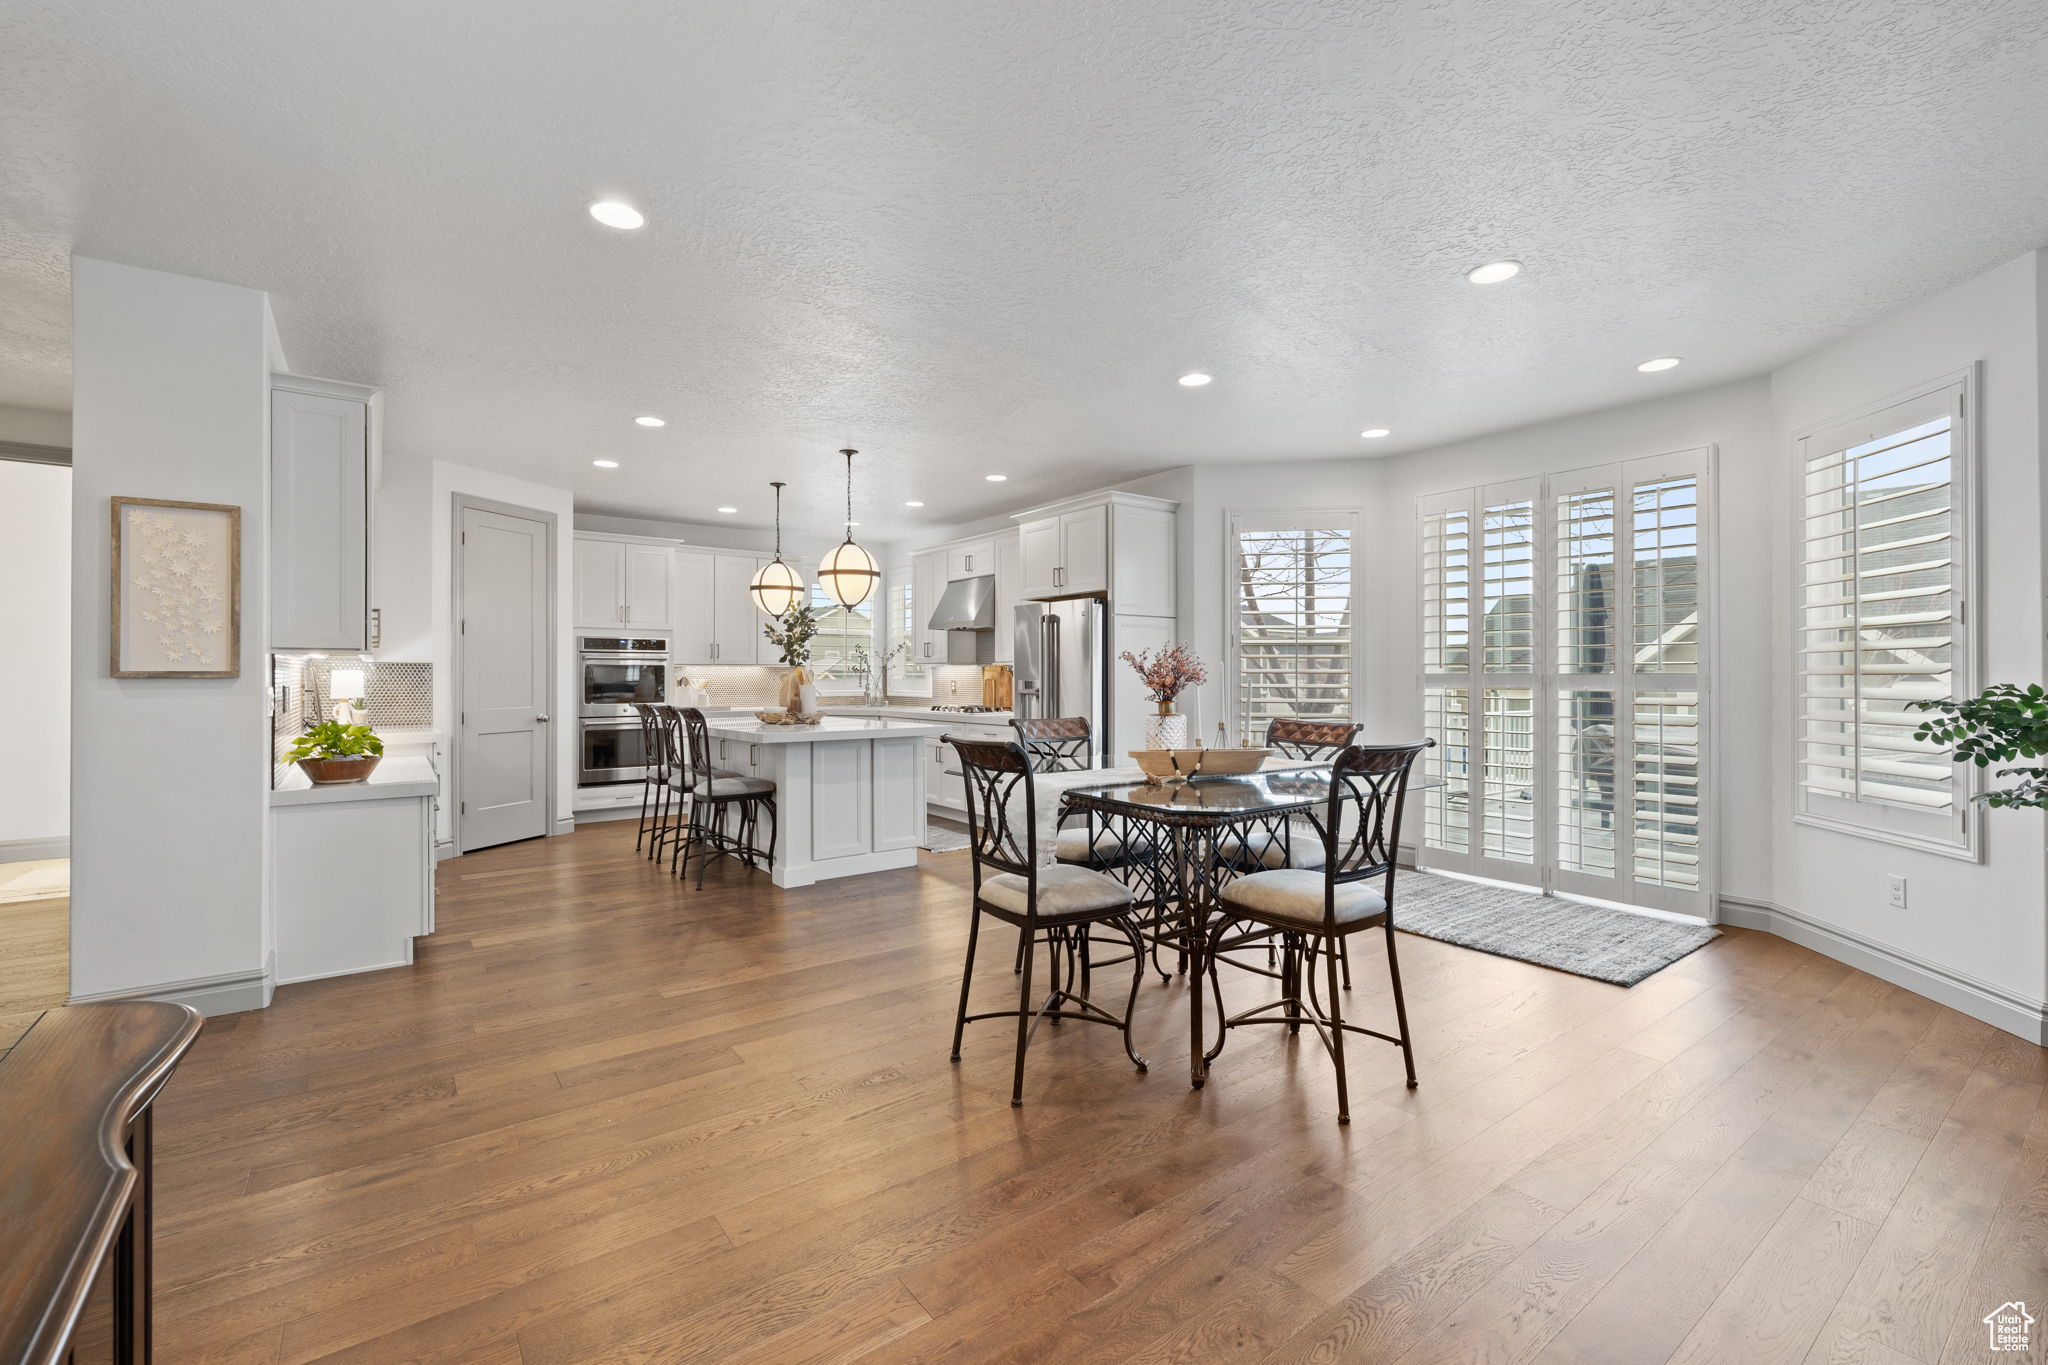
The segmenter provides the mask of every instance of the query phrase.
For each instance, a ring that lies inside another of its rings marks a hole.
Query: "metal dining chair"
[[[1281,1023],[1297,1034],[1303,1022],[1314,1028],[1336,1066],[1339,1123],[1350,1122],[1343,1036],[1348,1032],[1382,1039],[1400,1047],[1409,1088],[1418,1085],[1402,991],[1395,936],[1394,898],[1400,825],[1412,764],[1433,740],[1405,744],[1346,747],[1332,762],[1328,803],[1317,825],[1323,856],[1320,868],[1276,867],[1239,876],[1222,889],[1220,898],[1226,922],[1218,950],[1250,946],[1277,937],[1281,948],[1280,998],[1224,1019],[1224,1028]],[[1376,928],[1383,929],[1397,1034],[1389,1034],[1345,1022],[1340,998],[1338,949],[1350,935]],[[1315,977],[1320,962],[1326,980],[1327,1002],[1318,994]]]
[[[771,780],[745,776],[715,767],[711,762],[708,726],[702,711],[695,708],[677,708],[682,733],[688,816],[677,838],[678,874],[687,884],[693,850],[698,856],[697,888],[701,890],[705,870],[714,857],[732,857],[751,869],[772,864],[779,832],[775,785]],[[757,844],[758,816],[765,811],[770,829],[765,851]],[[727,814],[735,815],[737,828],[727,831]]]
[[[950,1059],[958,1063],[966,1022],[1013,1016],[1018,1020],[1011,1104],[1021,1106],[1026,1053],[1040,1021],[1072,1019],[1119,1028],[1127,1055],[1141,1072],[1148,1066],[1131,1044],[1131,1022],[1143,970],[1143,947],[1131,918],[1132,890],[1108,875],[1071,863],[1038,864],[1035,793],[1029,760],[1022,746],[950,739],[959,756],[964,779],[972,861],[972,918]],[[968,1014],[972,974],[981,921],[984,915],[1019,929],[1021,982],[1017,1009]],[[1088,999],[1083,943],[1090,929],[1100,924],[1118,928],[1132,948],[1132,984],[1123,1017],[1114,1016]],[[1036,946],[1046,944],[1050,976],[1048,994],[1034,1006],[1033,986]]]

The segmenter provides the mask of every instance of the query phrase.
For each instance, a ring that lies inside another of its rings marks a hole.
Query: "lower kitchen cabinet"
[[[276,981],[282,984],[408,965],[413,961],[413,938],[433,931],[434,799],[431,794],[273,805]]]

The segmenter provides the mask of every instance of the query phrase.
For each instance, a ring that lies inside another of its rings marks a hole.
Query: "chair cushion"
[[[1325,873],[1303,868],[1281,868],[1238,877],[1222,890],[1224,904],[1262,919],[1307,927],[1324,923]],[[1338,884],[1334,893],[1335,919],[1341,924],[1370,920],[1384,913],[1387,904],[1381,894],[1359,882]]]
[[[1283,868],[1322,869],[1326,860],[1326,852],[1319,834],[1311,828],[1291,829],[1287,846],[1266,830],[1252,831],[1241,840],[1236,836],[1227,836],[1218,842],[1218,853],[1225,861],[1235,863],[1243,856],[1269,869]]]
[[[669,787],[679,791],[684,789],[686,773],[679,769],[671,772],[669,779]],[[739,777],[737,773],[730,770],[718,769],[711,769],[705,774],[715,779]]]
[[[1070,918],[1100,913],[1129,905],[1134,898],[1130,889],[1114,879],[1078,866],[1062,864],[1038,868],[1038,916],[1042,919]],[[1029,911],[1028,882],[1020,875],[1004,873],[983,880],[980,897],[990,905],[1020,917]]]
[[[699,780],[692,787],[692,794],[700,797],[717,798],[756,795],[772,795],[776,789],[774,783],[770,780],[732,775],[722,775]]]
[[[1084,827],[1075,826],[1058,832],[1055,842],[1055,855],[1058,861],[1085,865],[1098,860],[1105,863],[1120,862],[1126,855],[1125,842],[1121,836],[1109,830],[1101,829],[1094,830],[1092,855],[1090,845],[1090,832]]]

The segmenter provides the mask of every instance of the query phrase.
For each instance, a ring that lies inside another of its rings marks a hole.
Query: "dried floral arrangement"
[[[1154,653],[1148,650],[1124,651],[1120,656],[1137,674],[1151,699],[1163,708],[1173,702],[1183,690],[1207,682],[1206,666],[1187,645],[1174,645]]]

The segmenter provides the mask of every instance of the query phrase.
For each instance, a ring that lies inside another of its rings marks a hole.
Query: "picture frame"
[[[116,496],[111,499],[110,676],[117,678],[237,678],[240,674],[240,507],[229,505]]]

